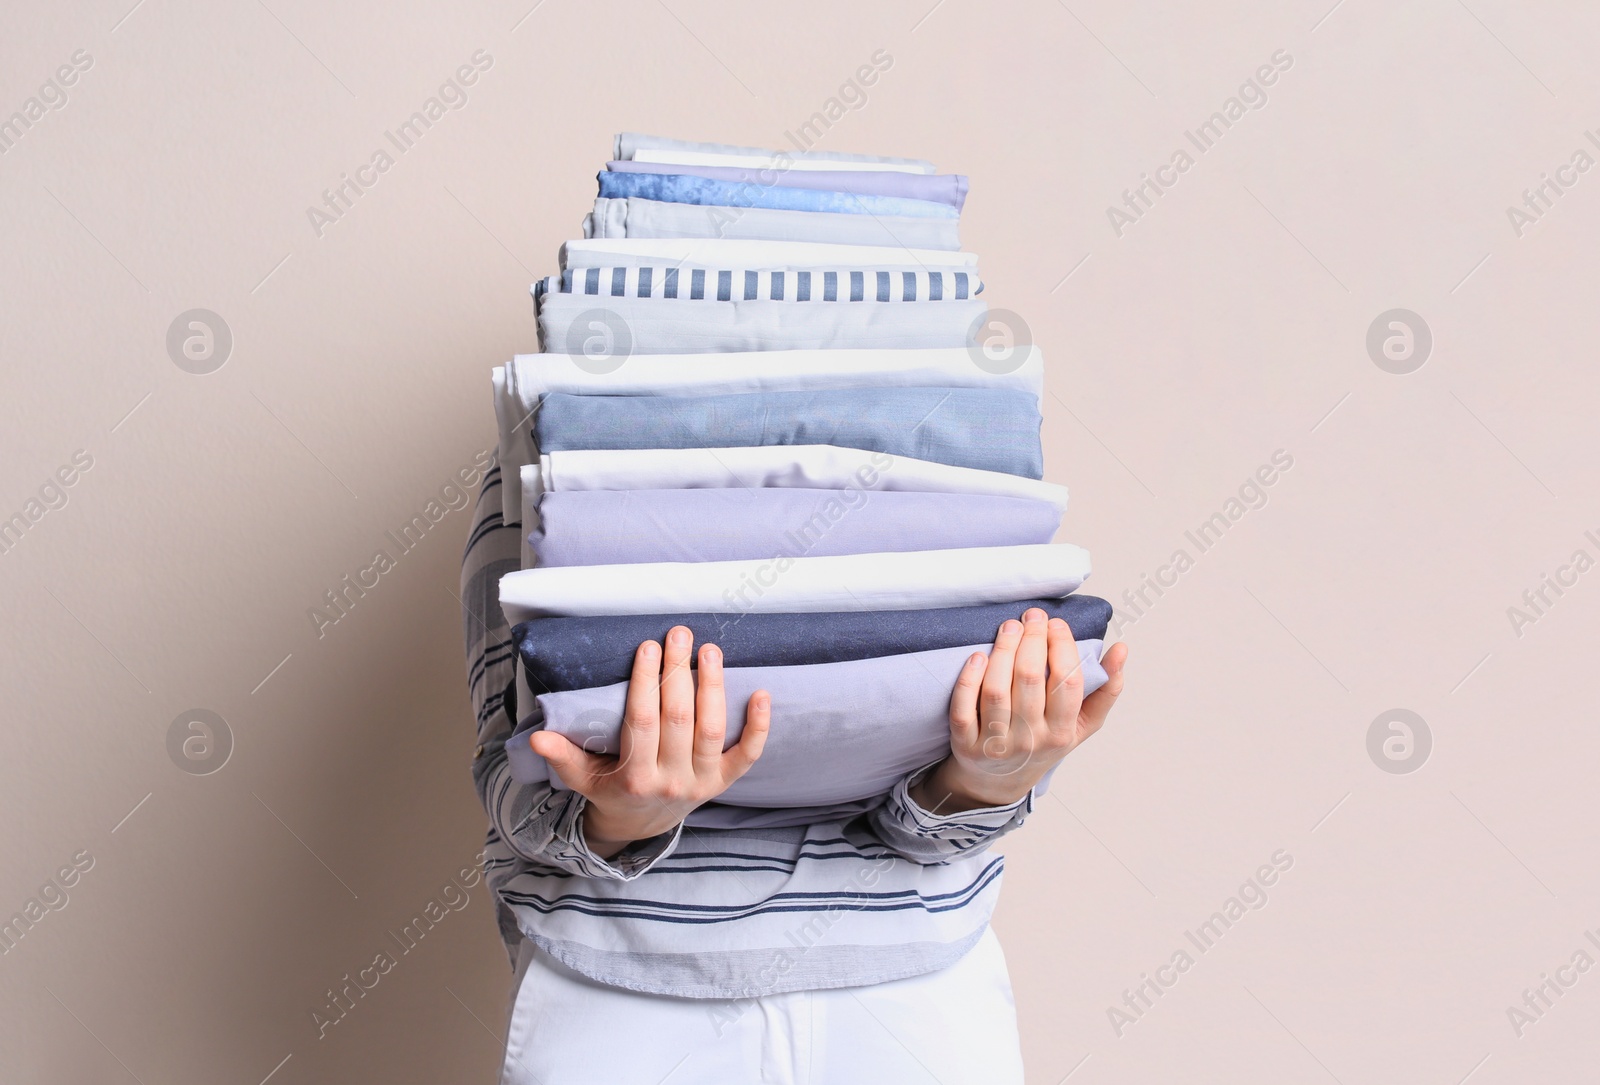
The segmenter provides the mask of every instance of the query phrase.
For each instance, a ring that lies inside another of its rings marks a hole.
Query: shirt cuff
[[[1019,825],[1034,809],[1034,789],[1015,802],[1004,806],[981,807],[944,814],[935,813],[918,804],[911,796],[911,789],[919,783],[937,766],[931,765],[902,779],[891,793],[888,802],[889,812],[908,830],[918,835],[941,839],[964,838],[990,834]]]
[[[590,849],[585,838],[582,825],[582,815],[589,801],[578,792],[565,792],[565,806],[556,819],[551,847],[552,857],[568,868],[585,876],[611,880],[630,881],[645,873],[674,851],[681,837],[683,826],[681,822],[671,830],[653,837],[632,842],[609,859],[603,858]]]

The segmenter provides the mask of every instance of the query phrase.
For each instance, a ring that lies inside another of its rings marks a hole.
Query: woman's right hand
[[[726,706],[721,653],[712,643],[700,648],[698,684],[691,675],[692,632],[680,625],[668,632],[665,646],[647,640],[637,648],[624,711],[618,758],[589,753],[559,734],[541,730],[531,735],[532,747],[568,787],[588,798],[583,825],[587,846],[603,858],[610,858],[632,842],[652,837],[675,828],[690,811],[722,794],[760,758],[770,725],[770,695],[763,689],[749,699],[744,730],[736,744],[724,752]]]

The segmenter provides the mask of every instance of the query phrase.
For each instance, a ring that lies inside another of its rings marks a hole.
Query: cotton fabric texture
[[[743,155],[672,150],[640,149],[634,161],[663,164],[701,165],[763,169],[877,171],[899,171],[917,174],[933,173],[932,169],[910,166],[903,166],[888,162],[879,163],[812,159],[788,157],[780,153],[747,154]]]
[[[838,304],[761,300],[693,301],[548,292],[539,297],[537,319],[541,346],[546,352],[597,353],[608,358],[637,353],[683,353],[842,348],[942,348],[966,346],[987,316],[988,308],[982,300],[963,300]]]
[[[959,647],[803,666],[725,668],[728,711],[725,747],[733,745],[742,732],[748,699],[760,689],[771,693],[771,727],[761,758],[717,798],[720,804],[765,808],[804,807],[866,799],[888,794],[898,781],[947,757],[950,749],[949,703],[955,681],[973,653],[988,654],[993,635],[980,642]],[[627,682],[601,687],[536,695],[543,728],[561,735],[592,754],[618,754]],[[526,783],[548,778],[558,790],[567,786],[553,776],[519,731],[507,742],[513,778]],[[1102,641],[1088,640],[1077,643],[1086,696],[1102,686],[1107,678],[1099,663]]]
[[[798,269],[855,266],[863,267],[912,266],[927,268],[977,268],[977,254],[910,247],[897,242],[889,245],[824,244],[813,241],[767,241],[725,238],[629,238],[572,239],[563,243],[560,254],[560,268],[665,265],[669,266],[771,269]]]
[[[705,449],[637,450],[576,450],[545,454],[536,463],[522,467],[523,523],[531,529],[538,525],[538,502],[543,494],[599,490],[699,488],[776,488],[859,489],[889,492],[918,492],[1006,496],[1049,504],[1059,515],[1066,510],[1069,495],[1066,486],[1003,473],[962,468],[912,458],[824,445],[798,445]]]
[[[694,612],[743,613],[915,610],[1066,596],[1078,590],[1091,571],[1088,552],[1069,543],[698,563],[651,563],[523,569],[508,573],[499,580],[499,601],[506,617],[512,624],[536,617]]]
[[[1076,641],[1103,640],[1113,611],[1110,602],[1081,593],[1058,599],[1028,599],[999,604],[906,611],[717,614],[691,613],[597,617],[544,618],[518,624],[511,632],[531,691],[536,694],[610,685],[629,679],[637,646],[648,639],[661,643],[669,630],[681,624],[691,631],[695,644],[716,643],[727,667],[764,667],[809,665],[949,648],[993,640],[1002,624],[1035,607],[1067,622]]]
[[[602,171],[597,177],[600,198],[635,198],[674,203],[731,208],[748,208],[934,218],[955,220],[960,215],[950,204],[901,197],[830,191],[811,187],[793,187],[780,184],[757,185],[726,182],[689,174],[617,173]]]
[[[740,238],[771,241],[804,241],[850,245],[898,245],[943,250],[960,250],[959,226],[955,220],[899,216],[876,216],[816,211],[773,210],[764,208],[715,208],[626,197],[614,199],[599,198],[581,226],[585,238]]]
[[[719,301],[790,301],[801,303],[898,302],[966,300],[982,292],[984,286],[974,273],[961,269],[896,267],[867,269],[726,269],[681,268],[665,264],[603,268],[567,269],[534,285],[532,294],[537,302],[550,293],[613,297]]]
[[[539,464],[523,467],[520,489],[523,496],[521,523],[527,530],[522,553],[522,568],[534,566],[533,535],[541,529],[541,504],[545,494],[605,491],[697,489],[740,490],[809,488],[841,491],[848,502],[860,500],[849,493],[918,493],[1005,497],[1051,507],[1056,522],[1067,506],[1067,488],[1010,474],[956,467],[910,458],[829,446],[767,446],[762,448],[659,450],[577,450],[543,455]],[[792,448],[793,457],[782,455]]]
[[[942,203],[958,211],[963,207],[968,189],[968,178],[962,175],[927,175],[890,171],[764,169],[659,163],[613,160],[606,165],[607,172],[693,175],[740,185],[778,185],[866,195],[890,196]]]
[[[1006,373],[991,373],[976,364],[971,350],[963,347],[926,350],[840,349],[769,351],[756,360],[736,353],[657,355],[634,354],[624,358],[599,361],[581,354],[517,355],[511,363],[492,372],[501,461],[508,474],[502,495],[505,518],[516,519],[521,508],[521,468],[539,461],[540,450],[534,445],[531,421],[545,393],[640,395],[687,395],[802,390],[820,386],[837,389],[933,386],[1024,390],[1038,398],[1042,395],[1043,357],[1037,346],[1021,350]],[[719,450],[715,461],[737,467],[740,460]],[[890,484],[890,488],[935,490],[939,487]],[[687,481],[661,483],[652,488],[699,484]],[[908,465],[897,477],[915,473],[915,465]],[[826,454],[829,463],[840,463],[836,454]],[[984,490],[953,489],[949,492],[992,492]],[[684,457],[667,456],[662,462],[677,462]],[[811,484],[827,487],[837,483],[824,481]],[[819,461],[814,452],[807,464]]]
[[[575,396],[559,392],[546,395],[532,420],[534,445],[542,451],[622,448],[643,449],[830,444],[1039,479],[1043,468],[1036,398],[1020,391],[961,388],[858,388],[700,396]]]
[[[1060,518],[1051,504],[1008,497],[929,493],[784,488],[748,489],[742,488],[587,491],[543,494],[536,523],[527,537],[534,562],[538,567],[646,562],[695,562],[759,558],[839,555],[883,551],[1017,545],[1050,542]]]

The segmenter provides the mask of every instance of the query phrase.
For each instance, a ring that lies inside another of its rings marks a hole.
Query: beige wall
[[[1013,967],[1032,1082],[1571,1082],[1600,1055],[1600,974],[1587,975],[1519,1036],[1506,1012],[1600,926],[1594,655],[1600,572],[1590,571],[1519,631],[1507,611],[1580,550],[1600,559],[1593,262],[1600,235],[1600,171],[1585,175],[1519,237],[1505,210],[1600,130],[1599,13],[1581,3],[1415,2],[1048,3],[572,3],[317,5],[114,0],[98,5],[14,5],[0,40],[0,115],[10,115],[76,53],[93,64],[1,158],[0,517],[17,512],[78,452],[93,463],[0,560],[6,750],[0,764],[0,917],[23,908],[76,857],[88,870],[0,962],[0,1078],[19,1082],[317,1083],[489,1081],[496,1065],[507,974],[482,886],[320,1041],[309,1014],[473,858],[483,821],[472,794],[455,579],[466,514],[451,514],[344,619],[318,633],[307,613],[492,439],[488,367],[535,344],[527,288],[575,229],[614,130],[778,144],[880,48],[894,64],[822,146],[926,157],[973,177],[963,236],[982,257],[992,304],[1023,312],[1049,356],[1048,475],[1075,490],[1064,536],[1094,550],[1097,592],[1116,600],[1185,549],[1193,563],[1130,626],[1130,690],[1107,731],[1075,756],[1025,832],[1014,838],[998,926]],[[452,111],[319,238],[306,212],[480,48],[494,63]],[[1279,49],[1293,67],[1121,237],[1107,211]],[[1396,307],[1422,315],[1434,346],[1420,371],[1390,375],[1367,355],[1368,325]],[[191,308],[220,313],[234,342],[221,370],[194,376],[168,357],[167,327]],[[182,772],[166,746],[172,721],[193,708],[221,715],[235,748],[210,776]],[[1418,772],[1383,772],[1366,747],[1370,724],[1397,707],[1425,719],[1433,749]],[[1186,537],[1281,448],[1294,465],[1205,553]],[[1185,939],[1281,849],[1293,866],[1203,955]],[[1195,965],[1119,1037],[1106,1008],[1184,948]]]

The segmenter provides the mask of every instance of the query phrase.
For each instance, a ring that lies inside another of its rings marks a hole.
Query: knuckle
[[[1081,690],[1083,686],[1083,676],[1081,668],[1076,667],[1057,675],[1056,687],[1068,691],[1074,691]]]

